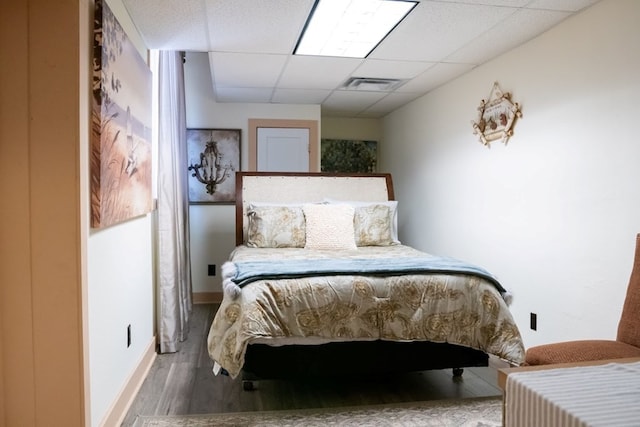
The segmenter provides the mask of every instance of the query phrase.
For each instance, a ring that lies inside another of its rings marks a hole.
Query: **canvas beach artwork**
[[[150,212],[152,208],[152,150],[151,143],[152,75],[149,68],[104,0],[97,0],[95,4],[95,17],[93,46],[92,109],[90,160],[91,226],[95,228],[106,227]]]

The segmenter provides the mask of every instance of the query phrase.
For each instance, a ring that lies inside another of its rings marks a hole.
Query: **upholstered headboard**
[[[254,202],[288,203],[303,202],[318,202],[328,198],[340,200],[377,201],[394,200],[392,179],[390,174],[374,174],[358,175],[313,173],[236,172],[236,245],[240,245],[246,240],[247,218],[246,211],[249,203]]]

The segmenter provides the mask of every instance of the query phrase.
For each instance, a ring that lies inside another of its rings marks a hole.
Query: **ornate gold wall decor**
[[[491,141],[499,139],[506,145],[509,139],[513,134],[513,127],[517,118],[522,116],[519,104],[511,102],[511,94],[502,92],[498,82],[494,82],[488,100],[482,100],[478,109],[479,113],[477,121],[472,121],[474,133],[479,135],[480,142],[489,148]]]

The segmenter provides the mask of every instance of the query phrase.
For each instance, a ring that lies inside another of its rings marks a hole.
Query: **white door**
[[[309,129],[305,128],[265,128],[261,127],[257,129],[257,171],[284,172],[309,172]]]

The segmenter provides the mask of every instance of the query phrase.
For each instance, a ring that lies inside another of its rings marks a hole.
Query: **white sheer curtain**
[[[158,336],[161,352],[176,352],[179,348],[179,343],[187,338],[189,316],[192,306],[189,243],[189,221],[187,175],[184,168],[187,163],[186,134],[186,122],[183,63],[181,52],[160,51],[158,61],[158,83],[159,87],[158,104],[158,178],[157,235],[158,251],[157,258],[158,308]]]

